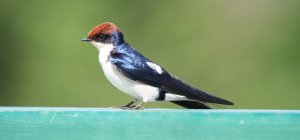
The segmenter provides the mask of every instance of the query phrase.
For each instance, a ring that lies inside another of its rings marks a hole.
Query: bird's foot
[[[124,107],[120,107],[120,109],[127,110],[142,110],[145,108],[141,106],[132,106],[128,107],[122,106]]]
[[[145,108],[141,106],[145,103],[143,102],[142,102],[136,106],[133,107],[132,110],[143,110]]]
[[[134,106],[130,109],[133,110],[141,110],[146,109],[144,107],[140,106]]]
[[[118,106],[116,107],[111,107],[114,109],[118,109],[127,110],[131,110],[136,106]]]
[[[117,106],[119,107],[113,107],[111,108],[116,109],[129,110],[141,110],[146,109],[144,107],[132,106],[127,107],[129,106],[119,106],[121,107]]]
[[[130,103],[124,106],[118,107],[112,107],[115,109],[130,110],[142,110],[145,108],[141,106],[145,103],[143,102],[141,102],[141,103],[135,106],[131,106],[132,103]]]
[[[120,109],[127,110],[131,110],[134,106],[121,106]]]

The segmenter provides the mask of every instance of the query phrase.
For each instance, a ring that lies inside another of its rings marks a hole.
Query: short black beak
[[[80,41],[83,41],[88,42],[93,41],[87,37],[84,38]]]

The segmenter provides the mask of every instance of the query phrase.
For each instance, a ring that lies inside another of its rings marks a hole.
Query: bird
[[[166,71],[166,70],[140,53],[128,43],[125,40],[122,32],[117,25],[111,22],[105,22],[96,26],[89,31],[86,37],[81,40],[87,42],[88,42],[95,46],[99,52],[99,61],[105,76],[111,84],[123,92],[134,98],[126,105],[118,107],[122,109],[131,109],[135,110],[142,109],[145,102],[168,101],[188,109],[211,109],[210,104],[232,105],[235,103],[210,94],[199,89],[191,85]],[[140,102],[136,106],[132,105],[140,100]]]

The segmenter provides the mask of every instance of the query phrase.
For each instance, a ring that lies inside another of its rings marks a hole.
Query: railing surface
[[[300,140],[300,111],[294,110],[195,110],[173,109],[156,109],[134,110],[124,110],[105,108],[57,108],[35,107],[0,107],[0,140],[54,140],[58,139],[65,140],[88,140],[111,139],[121,140],[128,139],[133,140],[158,139],[165,140],[170,139],[187,140],[191,139],[200,140],[244,140],[255,140],[259,139],[264,140]]]

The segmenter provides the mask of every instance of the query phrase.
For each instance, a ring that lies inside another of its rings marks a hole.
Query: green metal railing
[[[54,140],[58,139],[65,140],[88,140],[111,139],[121,140],[126,139],[134,140],[157,139],[165,140],[170,139],[187,140],[191,139],[202,140],[224,140],[228,139],[233,140],[240,140],[247,139],[254,140],[258,139],[265,140],[300,140],[300,111],[292,110],[195,110],[173,109],[157,109],[135,110],[125,110],[102,108],[56,108],[4,107],[0,107],[0,140]]]

